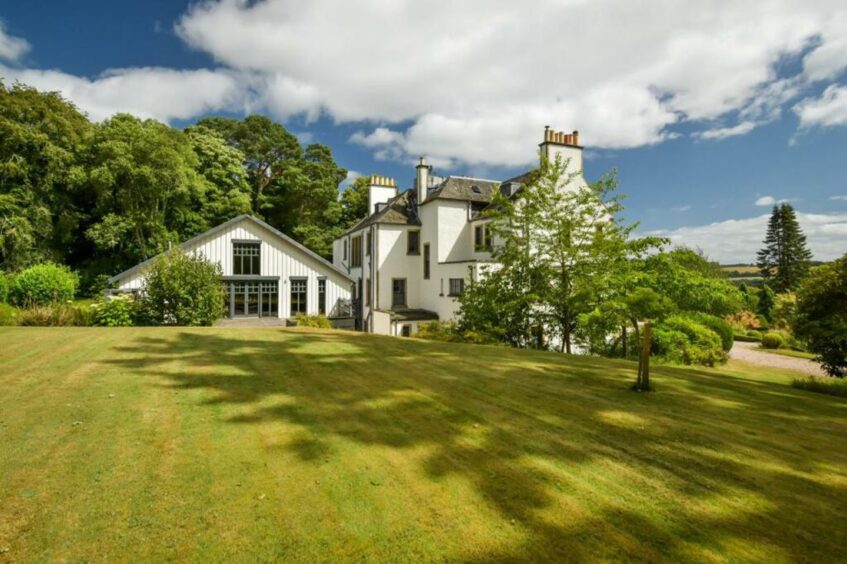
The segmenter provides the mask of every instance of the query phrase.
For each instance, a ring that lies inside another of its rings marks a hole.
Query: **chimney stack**
[[[579,133],[576,129],[572,133],[568,133],[552,130],[549,126],[545,126],[543,141],[539,146],[542,157],[554,162],[558,157],[568,162],[568,171],[581,173],[583,164],[582,159],[582,151],[583,147],[579,144]]]
[[[392,178],[379,175],[371,175],[369,179],[368,198],[368,213],[371,214],[376,212],[379,205],[384,204],[396,196],[397,190],[395,180]]]
[[[416,167],[416,181],[417,199],[419,205],[425,201],[427,194],[429,178],[431,167],[427,165],[425,156],[421,156],[418,164]]]

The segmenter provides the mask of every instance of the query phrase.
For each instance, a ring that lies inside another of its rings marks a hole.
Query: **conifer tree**
[[[769,221],[763,248],[758,253],[757,265],[766,282],[778,292],[784,292],[796,289],[809,270],[811,254],[806,244],[806,238],[797,221],[794,209],[790,204],[784,203],[774,207]]]

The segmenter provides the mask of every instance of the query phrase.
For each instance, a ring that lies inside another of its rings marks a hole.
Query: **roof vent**
[[[521,185],[520,183],[516,182],[503,182],[500,187],[500,191],[503,196],[507,198],[510,198],[516,194]]]
[[[388,203],[386,202],[380,202],[375,204],[375,208],[374,213],[377,213],[388,207]]]
[[[473,192],[476,194],[480,194],[482,193],[480,188],[476,185],[472,185],[471,188],[472,192]]]

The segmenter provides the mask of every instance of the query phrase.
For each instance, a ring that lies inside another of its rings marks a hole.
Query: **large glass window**
[[[407,255],[415,255],[420,254],[419,244],[420,238],[420,232],[416,230],[414,231],[408,231],[407,236]]]
[[[326,315],[326,279],[320,278],[318,281],[318,313],[321,314]]]
[[[399,306],[403,307],[407,305],[406,298],[406,279],[392,279],[392,306],[395,307]]]
[[[307,287],[307,279],[303,278],[293,278],[290,280],[291,292],[291,308],[290,315],[294,316],[298,313],[306,313]]]
[[[459,296],[463,293],[464,285],[464,279],[460,278],[449,278],[449,296]]]
[[[232,316],[265,316],[277,317],[279,312],[278,305],[279,295],[277,281],[267,282],[231,282],[229,288],[230,310]]]
[[[260,244],[249,242],[238,242],[233,244],[233,275],[260,275]]]
[[[430,243],[423,244],[423,278],[428,280],[430,277]]]

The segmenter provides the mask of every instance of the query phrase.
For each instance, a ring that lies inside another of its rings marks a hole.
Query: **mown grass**
[[[377,337],[344,332],[268,329],[2,328],[0,336],[0,556],[14,560],[299,560],[479,561],[502,560],[832,561],[845,555],[847,541],[847,400],[791,389],[789,376],[735,363],[719,371],[655,367],[653,394],[630,392],[635,370],[631,363],[500,348]]]

